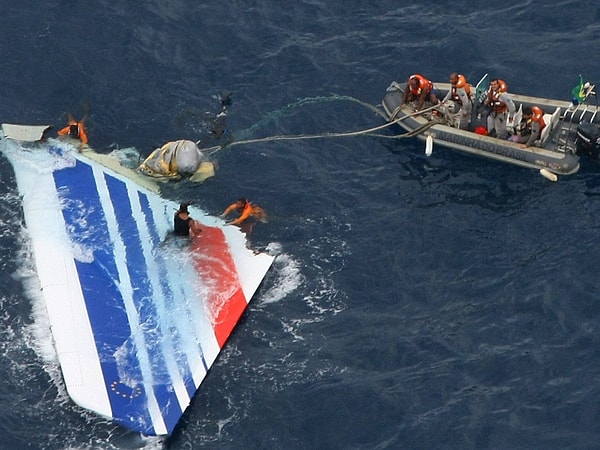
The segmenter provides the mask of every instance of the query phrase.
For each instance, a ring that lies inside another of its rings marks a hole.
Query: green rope
[[[297,109],[307,105],[315,104],[338,101],[348,101],[356,103],[369,109],[377,114],[382,115],[381,111],[377,107],[350,96],[344,96],[333,94],[328,96],[307,97],[287,105],[282,108],[266,114],[261,120],[250,127],[237,133],[242,137],[250,135],[267,124],[283,117],[289,117],[295,114]]]

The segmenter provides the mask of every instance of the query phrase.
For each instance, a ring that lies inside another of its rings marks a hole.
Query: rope
[[[433,126],[439,124],[439,122],[428,122],[409,132],[404,133],[399,135],[393,135],[395,136],[376,134],[370,134],[370,136],[382,138],[392,139],[396,139],[409,138],[414,137],[422,133]]]
[[[209,151],[209,156],[227,147],[268,142],[290,140],[304,140],[340,137],[361,136],[369,136],[396,139],[407,138],[413,137],[423,132],[433,126],[439,123],[435,121],[426,123],[411,131],[399,135],[391,136],[374,133],[398,123],[409,117],[415,116],[436,108],[437,104],[433,106],[378,126],[366,129],[346,132],[332,132],[310,135],[303,134],[299,135],[280,135],[236,141],[220,146],[203,149],[204,152]],[[384,113],[376,106],[365,103],[352,97],[334,95],[330,97],[316,97],[303,99],[280,110],[270,114],[253,126],[241,133],[244,134],[251,130],[255,129],[269,120],[273,117],[280,117],[281,112],[291,108],[307,104],[325,101],[344,100],[352,101],[361,104],[384,118],[386,118]],[[399,109],[393,113],[392,119],[396,116],[399,111]]]
[[[382,125],[367,129],[354,131],[333,133],[330,132],[312,135],[281,135],[238,141],[228,144],[229,147],[246,144],[266,142],[286,140],[301,140],[325,138],[342,137],[365,135],[372,133],[396,124],[396,120]]]
[[[385,118],[382,112],[377,107],[350,96],[342,96],[337,94],[333,94],[329,96],[308,97],[301,99],[282,108],[269,113],[258,122],[247,129],[240,131],[238,134],[242,136],[246,136],[252,133],[266,124],[280,118],[293,115],[295,109],[312,104],[337,101],[348,101],[356,103],[369,109],[379,115]]]

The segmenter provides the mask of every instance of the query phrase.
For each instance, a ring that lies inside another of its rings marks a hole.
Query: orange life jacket
[[[409,77],[409,81],[408,86],[410,91],[413,95],[417,96],[421,95],[421,94],[424,89],[427,93],[432,92],[434,87],[432,82],[427,79],[419,74],[414,74]],[[410,85],[410,79],[418,79],[418,85],[416,88]]]
[[[532,116],[531,120],[539,123],[540,125],[540,132],[546,125],[543,116],[544,114],[542,109],[536,106],[532,106],[531,108],[532,112]]]
[[[78,122],[70,119],[67,126],[62,129],[58,131],[58,135],[68,135],[74,138],[78,138],[84,144],[88,144],[88,139],[83,122]]]
[[[536,106],[531,106],[531,117],[528,119],[523,119],[522,123],[520,127],[520,131],[521,135],[527,135],[531,134],[532,130],[532,125],[531,127],[532,122],[537,122],[540,126],[539,130],[540,134],[537,138],[541,136],[542,131],[546,125],[542,115],[544,114],[542,109]]]
[[[224,211],[223,216],[227,216],[230,212],[237,211],[241,214],[238,218],[231,221],[230,224],[236,225],[240,224],[250,217],[254,217],[258,220],[265,219],[266,217],[266,213],[261,207],[250,202],[246,200],[245,204],[243,206],[239,206],[237,202],[231,205]]]
[[[507,107],[506,103],[502,102],[499,98],[501,94],[507,92],[507,86],[506,82],[502,80],[498,80],[499,85],[498,90],[495,91],[490,88],[488,94],[489,104],[492,108],[494,112],[498,113],[502,113],[506,111]]]
[[[470,86],[467,82],[466,78],[462,75],[459,74],[457,77],[458,78],[456,84],[451,87],[451,99],[462,106],[462,102],[460,98],[457,93],[457,89],[464,88],[469,99],[471,94]]]

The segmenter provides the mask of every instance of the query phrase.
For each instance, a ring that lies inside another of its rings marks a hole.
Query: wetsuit
[[[183,219],[179,217],[179,213],[176,213],[174,217],[174,234],[178,236],[189,236],[191,217],[186,218],[188,219]]]

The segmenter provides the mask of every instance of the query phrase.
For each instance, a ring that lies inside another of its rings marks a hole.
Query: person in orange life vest
[[[71,115],[69,115],[69,120],[67,126],[58,131],[59,136],[67,135],[75,139],[79,139],[83,145],[88,144],[88,137],[85,130],[84,122],[85,118],[80,121],[75,121]]]
[[[522,147],[529,147],[533,145],[536,140],[540,139],[542,131],[546,125],[543,118],[544,113],[542,109],[536,106],[532,106],[523,108],[523,117],[519,126],[518,134],[512,136],[513,142],[517,142],[523,144]]]
[[[419,74],[414,74],[409,77],[400,106],[402,106],[408,102],[412,102],[417,101],[416,111],[420,111],[427,99],[433,106],[439,103],[435,91],[433,83],[421,75]]]
[[[491,108],[491,113],[488,117],[488,132],[495,130],[496,137],[504,140],[508,138],[508,132],[506,126],[506,122],[509,118],[513,118],[516,110],[514,103],[511,97],[507,92],[507,84],[503,80],[497,79],[493,79],[490,83],[490,87],[488,91],[488,95],[485,101],[485,105]]]
[[[451,88],[443,99],[442,104],[448,100],[452,100],[455,106],[454,110],[450,112],[457,127],[464,130],[468,129],[470,121],[472,108],[472,103],[470,86],[467,81],[465,76],[454,72],[452,72],[449,79],[451,86]]]
[[[235,211],[239,213],[239,216],[235,219],[228,222],[228,224],[235,225],[239,225],[246,220],[251,217],[261,220],[266,218],[266,212],[259,206],[252,203],[247,199],[243,198],[239,198],[236,202],[227,207],[220,217],[225,218],[230,214]]]
[[[189,204],[187,203],[181,203],[179,210],[176,211],[174,217],[174,234],[178,236],[189,236],[193,238],[199,235],[202,231],[198,222],[192,218],[189,214],[188,208]]]

